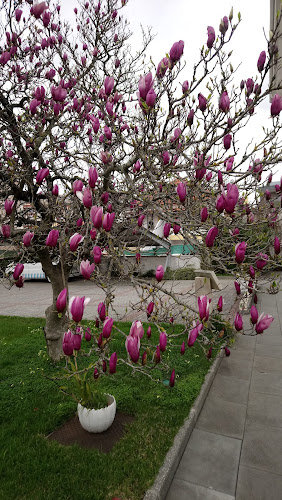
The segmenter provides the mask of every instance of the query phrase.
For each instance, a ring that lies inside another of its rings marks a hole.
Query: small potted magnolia
[[[78,416],[81,426],[87,431],[93,433],[101,433],[108,429],[112,424],[114,420],[116,412],[116,401],[113,395],[103,393],[100,387],[100,377],[101,373],[106,374],[107,370],[106,349],[103,349],[104,353],[104,359],[100,358],[96,363],[91,363],[87,368],[79,369],[78,364],[78,357],[81,347],[81,342],[84,334],[86,341],[90,341],[92,337],[89,328],[84,328],[79,324],[83,316],[84,308],[90,300],[84,297],[71,297],[69,307],[73,322],[70,329],[64,334],[63,343],[63,351],[66,356],[66,364],[63,377],[68,383],[68,387],[60,387],[64,392],[72,397],[78,404],[77,406]],[[105,339],[109,338],[114,321],[110,318],[104,318],[104,323],[103,330],[98,341],[98,349],[104,340],[105,345]],[[109,373],[112,374],[116,372],[117,354],[114,352],[109,359]],[[64,289],[59,296],[57,302],[57,309],[60,310],[60,302],[65,303],[66,297],[66,289]],[[105,304],[101,302],[100,313],[100,318],[105,314]]]

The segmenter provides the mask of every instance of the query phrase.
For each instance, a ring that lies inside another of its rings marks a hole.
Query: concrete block
[[[235,497],[235,491],[241,444],[241,440],[215,434],[198,429],[194,429],[180,463],[175,478],[192,482],[210,489],[215,490]]]
[[[282,469],[282,429],[265,425],[256,424],[247,420],[246,423],[244,438],[241,455],[240,464],[249,467],[266,471],[275,474],[281,475]]]
[[[282,482],[282,476],[275,475],[273,474],[241,465],[239,468],[236,496],[236,500],[281,500]]]
[[[248,404],[247,415],[248,422],[255,422],[255,423],[274,427],[278,427],[282,428],[282,397],[280,396],[268,394],[263,394],[254,392],[250,392]]]
[[[206,488],[202,486],[178,479],[174,479],[172,483],[171,487],[165,500],[204,500],[235,500],[234,496],[227,495],[223,493]]]
[[[245,405],[223,400],[211,395],[209,395],[206,400],[196,424],[196,428],[222,435],[240,439],[244,438],[243,437],[247,406]]]

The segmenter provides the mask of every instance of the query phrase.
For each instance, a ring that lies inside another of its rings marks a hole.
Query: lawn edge
[[[221,362],[223,355],[223,350],[221,349],[205,377],[205,379],[200,392],[195,402],[190,411],[188,416],[185,420],[183,425],[179,430],[174,439],[174,443],[166,455],[164,462],[156,477],[153,485],[146,493],[143,500],[164,500],[167,494],[187,444],[190,436],[194,428],[199,415]]]

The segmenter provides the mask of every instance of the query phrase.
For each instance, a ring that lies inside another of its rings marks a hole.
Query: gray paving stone
[[[257,336],[257,345],[274,345],[272,346],[278,345],[282,345],[282,337],[281,333],[274,335],[268,336],[267,333],[260,335]]]
[[[275,475],[261,470],[258,470],[243,466],[239,466],[239,471],[236,495],[236,500],[281,500],[282,494],[282,476]]]
[[[241,440],[206,432],[199,429],[194,429],[180,463],[175,476],[176,478],[192,482],[198,484],[207,488],[216,490],[234,497],[235,493],[237,474],[241,445]]]
[[[239,379],[219,374],[216,375],[209,393],[210,396],[214,396],[221,399],[235,403],[243,404],[247,404],[248,396],[249,384],[248,380]]]
[[[263,470],[271,473],[280,475],[282,472],[282,429],[280,428],[257,424],[247,421],[246,424],[244,437],[240,461],[240,464],[245,466]]]
[[[196,424],[196,428],[226,436],[242,439],[243,437],[246,413],[247,406],[245,405],[224,401],[211,395],[208,395]]]
[[[230,351],[231,353],[232,359],[237,360],[248,360],[252,361],[255,353],[254,349],[244,349],[244,347],[243,346],[237,347],[235,343],[234,347],[230,347]]]
[[[227,376],[235,377],[239,379],[250,380],[252,367],[253,362],[249,360],[235,359],[233,360],[231,356],[227,358],[223,358],[221,364],[219,368],[218,373],[222,375]]]
[[[250,392],[249,397],[247,413],[247,420],[255,423],[274,427],[278,427],[282,428],[282,397],[274,395],[264,394],[254,392]]]
[[[218,491],[211,490],[202,486],[178,479],[174,479],[172,483],[169,491],[167,497],[166,495],[166,500],[235,500],[234,496],[227,495]]]
[[[282,345],[276,345],[276,346],[257,344],[255,352],[256,356],[271,357],[280,358],[281,360],[282,356]]]
[[[264,373],[257,372],[253,372],[251,381],[250,390],[252,392],[263,393],[277,395],[282,396],[282,372]]]
[[[278,372],[282,372],[282,363],[280,359],[271,357],[255,356],[254,361],[253,372],[260,372],[269,373]]]
[[[250,336],[244,335],[237,333],[235,336],[235,340],[234,347],[246,350],[253,350],[256,344],[256,336]]]

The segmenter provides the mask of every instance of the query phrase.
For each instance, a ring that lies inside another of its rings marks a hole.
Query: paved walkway
[[[177,470],[166,500],[282,500],[282,332],[281,328],[282,318],[282,291],[275,295],[259,294],[258,309],[274,316],[275,320],[267,331],[260,335],[252,337],[238,334],[237,339],[231,351],[231,357],[223,358],[199,417]],[[245,334],[251,334],[249,315],[244,315]]]
[[[6,288],[3,284],[0,284],[0,315],[44,317],[46,308],[52,303],[52,289],[50,283],[43,281],[26,281],[23,288],[19,289],[14,286],[10,289]],[[112,292],[114,297],[113,306],[108,313],[115,319],[127,321],[133,321],[137,319],[144,321],[148,318],[144,312],[144,305],[141,311],[140,302],[141,298],[134,287],[128,282],[112,282],[113,288]],[[90,297],[89,305],[85,307],[84,319],[92,320],[96,318],[98,304],[105,299],[105,292],[93,282],[80,279],[69,282],[69,286],[70,296],[74,295]],[[194,281],[188,280],[174,282],[168,281],[162,281],[162,287],[168,291],[172,290],[184,304],[195,307],[194,286]],[[222,288],[220,292],[214,291],[212,295],[212,301],[215,306],[220,295],[223,295],[225,299],[224,311],[229,312],[236,299],[236,295],[234,287],[234,280],[229,278],[221,278],[220,281]],[[175,321],[180,320],[184,310],[183,306],[176,308],[172,299],[164,293],[162,295],[162,306],[159,304],[159,310],[168,311],[164,318],[165,320],[173,314]],[[148,290],[144,290],[143,294],[146,304],[153,299],[152,296]]]

